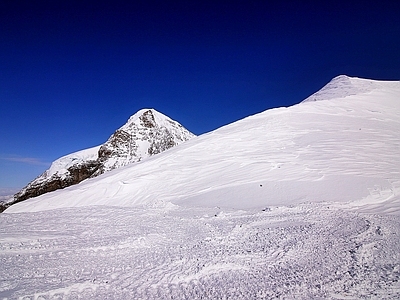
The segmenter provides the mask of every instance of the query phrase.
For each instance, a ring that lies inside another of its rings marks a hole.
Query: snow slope
[[[53,176],[59,176],[61,179],[69,175],[68,169],[75,165],[82,164],[90,160],[96,160],[98,157],[98,152],[101,146],[94,147],[75,152],[62,157],[56,160],[51,164],[50,168],[35,180],[35,182],[42,182],[47,180]]]
[[[267,211],[235,211],[204,208],[178,208],[170,210],[91,206],[20,214],[0,214],[0,299],[218,299],[400,299],[400,225],[398,217],[391,216],[363,215],[312,204],[293,207],[271,208]]]
[[[272,205],[290,205],[312,202],[350,203],[354,207],[390,213],[399,213],[400,165],[400,82],[383,82],[340,76],[302,103],[288,108],[276,108],[244,119],[193,139],[173,149],[140,163],[117,170],[70,188],[41,196],[11,207],[6,212],[38,211],[66,207],[101,205],[158,207],[169,203],[194,206],[214,206],[244,209],[251,208],[260,208]],[[315,99],[325,101],[309,101]]]
[[[321,91],[308,98],[325,101],[306,101],[296,106],[271,110],[245,119],[196,138],[144,161],[115,170],[73,186],[16,204],[0,215],[0,299],[400,299],[400,254],[399,189],[400,115],[399,108],[400,82],[379,82],[341,76],[333,80],[326,92],[326,99]],[[344,83],[346,92],[340,92]]]
[[[394,81],[380,81],[354,77],[349,77],[345,75],[340,75],[331,80],[328,84],[321,89],[301,102],[306,102],[315,101],[335,99],[340,98],[344,98],[348,96],[357,95],[368,93],[374,90],[379,89],[394,89],[398,88],[398,82]]]

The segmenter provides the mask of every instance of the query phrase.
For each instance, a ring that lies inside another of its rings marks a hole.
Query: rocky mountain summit
[[[92,178],[107,172],[141,160],[153,155],[157,154],[184,142],[196,136],[190,132],[177,122],[162,114],[153,109],[143,109],[131,116],[125,125],[115,131],[105,143],[99,146],[87,149],[70,154],[60,158],[53,162],[49,169],[31,182],[14,196],[14,200],[3,205],[4,209],[12,204],[56,190],[64,188],[78,183],[88,178]]]
[[[134,162],[137,162],[145,158],[162,152],[194,137],[194,135],[187,130],[179,123],[152,109],[144,109],[132,116],[127,123],[117,130],[111,136],[106,143],[100,146],[98,153],[98,161],[101,165],[100,173],[118,168]]]

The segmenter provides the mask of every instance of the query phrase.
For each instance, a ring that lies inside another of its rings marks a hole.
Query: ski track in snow
[[[222,210],[218,208],[185,208],[176,206],[165,209],[145,209],[101,206],[52,210],[32,213],[0,214],[0,299],[276,299],[400,299],[400,221],[396,216],[367,214],[338,209],[327,204],[305,204],[291,207],[270,207],[262,210]]]

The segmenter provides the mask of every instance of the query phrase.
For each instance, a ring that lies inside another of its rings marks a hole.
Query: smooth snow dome
[[[7,209],[6,213],[49,210],[59,208],[99,205],[157,207],[173,204],[188,206],[222,207],[244,209],[317,202],[349,203],[358,209],[391,213],[400,213],[400,170],[400,111],[400,82],[385,82],[339,76],[318,92],[299,104],[288,108],[271,109],[202,135],[145,161],[110,172],[99,177],[85,181],[75,186],[40,196],[17,204]],[[313,102],[308,99],[326,100]]]
[[[358,95],[370,92],[376,89],[383,88],[398,88],[399,83],[395,81],[379,81],[360,78],[352,78],[345,75],[341,75],[336,77],[320,90],[304,100],[302,102],[316,101],[333,99],[342,98],[353,95]]]

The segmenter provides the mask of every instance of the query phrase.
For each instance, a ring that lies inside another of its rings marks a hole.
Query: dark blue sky
[[[142,108],[154,108],[176,120],[197,135],[273,107],[288,106],[297,103],[319,89],[333,77],[341,74],[376,79],[400,80],[400,5],[392,1],[289,1],[245,1],[36,1],[2,0],[0,6],[0,187],[21,187],[45,170],[53,160],[66,154],[102,143],[135,112]]]

